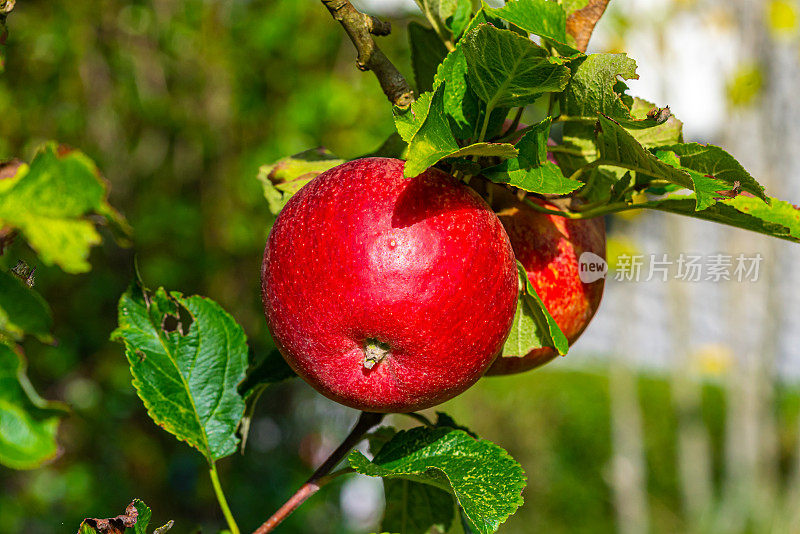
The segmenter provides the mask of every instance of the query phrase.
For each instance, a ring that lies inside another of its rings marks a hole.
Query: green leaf
[[[627,122],[639,126],[633,129],[629,125],[623,124],[640,144],[646,147],[653,147],[679,143],[683,142],[682,131],[683,123],[670,113],[665,122],[653,117],[653,111],[660,110],[655,105],[635,96],[631,112],[632,121]]]
[[[395,119],[399,134],[410,143],[404,172],[406,177],[415,177],[442,159],[450,157],[483,156],[514,157],[518,154],[516,150],[511,144],[497,143],[476,143],[460,148],[450,129],[449,122],[444,112],[444,100],[445,84],[439,84],[434,93],[427,93],[406,109],[395,107]]]
[[[697,175],[713,179],[722,188],[715,191],[737,188],[738,191],[746,191],[765,201],[767,200],[764,189],[738,162],[734,157],[720,147],[695,143],[684,143],[658,147],[657,150],[670,152],[677,156],[678,162],[681,168],[689,172],[694,180]]]
[[[559,167],[547,160],[547,141],[549,137],[551,118],[549,117],[531,128],[515,145],[519,152],[518,158],[506,161],[483,171],[484,176],[496,183],[506,183],[529,192],[544,194],[567,194],[581,187],[582,182],[564,177]]]
[[[569,342],[547,309],[528,278],[527,273],[521,263],[517,260],[517,266],[521,289],[511,334],[503,348],[502,355],[523,357],[531,350],[543,347],[552,347],[561,355],[567,354],[569,347]]]
[[[381,525],[382,531],[405,534],[426,534],[435,528],[434,532],[447,532],[452,524],[455,514],[453,497],[448,492],[430,485],[401,478],[384,480],[385,506],[384,516]]]
[[[454,152],[448,153],[445,157],[459,157],[472,156],[487,157],[494,156],[492,157],[512,158],[517,156],[518,152],[514,145],[506,143],[496,143],[482,142],[480,143],[475,143],[459,149]]]
[[[247,362],[247,345],[244,330],[219,305],[209,299],[197,296],[185,298],[178,292],[167,292],[161,287],[154,294],[143,288],[137,280],[119,300],[119,325],[110,338],[123,341],[133,377],[133,383],[150,416],[158,425],[197,449],[211,462],[235,452],[237,443],[235,431],[244,411],[244,402],[237,390],[238,383],[243,379]]]
[[[397,433],[380,451],[371,462],[361,452],[353,451],[349,457],[350,466],[358,472],[366,475],[391,479],[398,478],[427,484],[452,493],[468,518],[481,534],[493,533],[522,503],[521,492],[525,485],[526,477],[522,468],[506,451],[489,441],[473,438],[463,431],[445,427],[439,428],[420,427]]]
[[[302,152],[280,160],[272,164],[262,166],[259,170],[258,179],[262,185],[269,209],[274,217],[278,214],[292,196],[315,177],[321,173],[345,162],[345,160],[338,158],[323,148],[317,148]]]
[[[599,113],[621,120],[630,118],[630,106],[626,103],[620,90],[625,84],[618,84],[618,77],[625,79],[638,79],[635,61],[624,54],[592,54],[576,60],[571,65],[572,75],[561,97],[561,114],[573,118],[581,118],[594,121]]]
[[[550,162],[546,162],[542,165],[537,167],[529,167],[521,157],[503,162],[498,165],[486,169],[481,173],[495,183],[505,183],[529,192],[541,194],[554,194],[559,195],[569,193],[583,186],[582,182],[565,177],[558,166]]]
[[[50,332],[52,325],[52,318],[49,306],[43,298],[20,279],[9,272],[0,271],[0,334],[5,334],[12,339],[21,340],[25,333],[34,335],[44,342],[53,341]]]
[[[106,187],[95,164],[81,152],[68,150],[49,142],[39,150],[29,166],[21,166],[15,177],[5,181],[0,193],[0,225],[18,228],[45,264],[57,264],[66,272],[75,273],[88,271],[90,266],[87,260],[90,247],[100,243],[101,239],[93,223],[86,217],[92,213],[100,214],[116,229],[124,234],[130,234],[130,230],[124,220],[106,201]]]
[[[561,91],[569,79],[569,70],[564,66],[551,63],[549,55],[545,50],[528,39],[508,30],[502,30],[488,24],[483,24],[466,34],[461,43],[468,67],[468,74],[471,86],[479,98],[485,102],[488,109],[523,106],[533,102],[543,93]]]
[[[21,354],[8,345],[0,344],[0,464],[15,469],[34,469],[56,457],[58,448],[55,438],[60,419],[68,412],[61,403],[44,401],[34,390],[25,373],[25,365]]]
[[[703,210],[695,210],[696,200],[694,195],[671,195],[666,199],[648,202],[646,207],[724,224],[795,242],[800,242],[800,210],[791,204],[774,198],[770,198],[770,205],[756,198],[741,195],[734,198],[719,201]]]
[[[552,41],[559,53],[566,56],[575,57],[582,54],[577,50],[567,44],[568,40],[566,32],[566,13],[558,3],[550,0],[508,0],[504,6],[497,8],[492,8],[483,2],[483,8],[489,13],[521,28],[529,34],[533,34]]]
[[[416,82],[418,95],[432,90],[435,76],[440,64],[448,54],[447,49],[433,29],[427,28],[413,21],[408,24],[409,39],[411,50],[412,65]]]
[[[444,84],[443,109],[451,124],[451,128],[457,139],[467,139],[475,135],[476,125],[480,111],[480,101],[469,85],[467,64],[461,44],[458,44],[456,49],[450,52],[438,68],[434,83],[434,88]]]
[[[719,199],[726,198],[720,192],[725,191],[729,187],[722,181],[702,174],[689,169],[683,169],[692,179],[695,196],[697,200],[696,209],[701,210],[706,208],[713,204]],[[660,160],[676,168],[681,168],[680,161],[676,154],[670,151],[656,150],[656,157]]]
[[[152,513],[149,507],[140,499],[134,499],[133,504],[137,512],[136,522],[134,528],[134,534],[147,534],[147,528],[152,517]],[[173,525],[173,521],[170,520],[168,523],[156,529],[153,534],[161,534],[170,530]]]
[[[597,144],[601,158],[605,164],[620,166],[648,176],[663,179],[688,189],[694,189],[694,182],[688,173],[665,163],[639,144],[632,135],[623,128],[620,124],[606,116],[600,114],[599,119],[600,131],[597,138]]]
[[[409,111],[403,111],[395,107],[395,120],[399,133],[409,144],[409,148],[404,173],[406,177],[414,177],[421,173],[447,155],[458,151],[459,147],[450,129],[447,117],[444,115],[443,104],[444,86],[440,84],[434,93],[427,93],[410,106]]]
[[[540,337],[541,329],[539,324],[533,311],[533,305],[529,303],[530,297],[522,293],[518,300],[512,328],[501,352],[501,357],[524,357],[532,350],[540,348],[544,346]]]
[[[453,40],[457,40],[466,27],[470,20],[472,8],[471,0],[415,0],[420,8],[431,23],[448,32],[452,35]]]
[[[398,133],[405,142],[410,144],[413,139],[422,127],[429,116],[430,110],[435,98],[444,89],[437,85],[435,91],[422,94],[408,107],[393,106],[393,113],[394,121]]]

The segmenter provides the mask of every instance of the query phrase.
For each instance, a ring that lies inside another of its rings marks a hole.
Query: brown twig
[[[342,25],[358,52],[357,67],[363,71],[371,70],[377,78],[383,91],[392,104],[405,107],[411,104],[414,100],[414,94],[407,81],[376,44],[372,35],[388,35],[391,30],[391,25],[376,18],[359,12],[348,0],[321,0],[334,18]]]
[[[354,427],[342,443],[287,502],[254,532],[252,534],[265,534],[271,531],[330,479],[327,475],[332,471],[358,442],[363,438],[367,431],[381,422],[385,414],[362,412]]]

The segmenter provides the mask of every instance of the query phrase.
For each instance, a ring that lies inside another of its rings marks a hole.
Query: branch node
[[[375,43],[372,35],[387,35],[391,30],[391,25],[376,18],[359,12],[348,0],[321,0],[334,19],[340,23],[356,48],[358,55],[356,64],[358,69],[362,71],[372,70],[377,78],[384,93],[392,104],[403,107],[407,106],[414,101],[413,91],[407,81]]]
[[[366,20],[365,22],[369,32],[370,33],[377,36],[386,36],[390,34],[392,29],[391,27],[391,23],[387,21],[382,21],[376,17],[368,15],[365,15]]]

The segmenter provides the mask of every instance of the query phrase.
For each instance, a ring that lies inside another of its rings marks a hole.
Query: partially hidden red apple
[[[518,283],[513,251],[503,226],[479,195],[444,172],[432,169],[412,179],[403,178],[404,161],[384,158],[369,158],[348,162],[320,174],[291,198],[279,215],[269,235],[262,267],[262,297],[267,321],[279,350],[292,368],[323,395],[350,407],[373,412],[408,412],[436,405],[466,390],[482,376],[500,350],[510,330],[516,306]]]
[[[571,344],[580,336],[594,315],[600,303],[604,286],[604,279],[600,278],[588,283],[581,281],[579,260],[585,251],[605,259],[605,225],[602,217],[589,219],[574,220],[539,212],[515,199],[505,199],[506,206],[498,215],[508,234],[516,257],[523,265],[533,286],[548,310]],[[492,365],[486,375],[510,374],[526,371],[547,363],[557,355],[555,349],[543,347],[522,355],[499,357]],[[533,197],[528,198],[551,210],[560,210],[555,204]]]

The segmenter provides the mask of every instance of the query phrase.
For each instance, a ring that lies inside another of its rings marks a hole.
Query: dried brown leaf
[[[586,51],[589,40],[596,24],[602,16],[606,9],[610,0],[590,0],[584,8],[575,11],[567,16],[566,27],[567,33],[571,35],[576,41],[576,48],[582,52]]]

